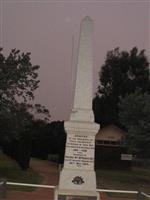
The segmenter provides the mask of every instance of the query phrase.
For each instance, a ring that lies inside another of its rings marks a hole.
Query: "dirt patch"
[[[43,177],[43,182],[40,184],[48,185],[52,185],[54,186],[58,184],[59,175],[58,166],[57,164],[47,161],[41,161],[33,159],[32,161],[31,159],[30,165],[33,170],[37,172]],[[38,188],[32,192],[25,192],[11,191],[7,192],[7,200],[53,200],[54,193],[53,189],[45,188]]]

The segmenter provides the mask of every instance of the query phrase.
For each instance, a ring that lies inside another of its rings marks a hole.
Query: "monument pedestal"
[[[65,159],[64,166],[60,174],[59,186],[58,187],[55,191],[55,200],[99,200],[99,193],[96,192],[96,177],[94,169],[94,162],[95,136],[98,131],[99,127],[97,124],[88,122],[68,121],[70,122],[65,122],[65,129],[67,133],[66,149],[65,154]]]

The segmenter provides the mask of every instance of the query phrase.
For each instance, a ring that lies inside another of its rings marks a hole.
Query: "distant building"
[[[125,137],[125,132],[121,129],[114,125],[110,125],[106,127],[101,129],[100,130],[97,134],[96,137],[96,145],[111,146],[120,146],[122,141],[123,141],[124,135]]]
[[[127,149],[124,147],[122,142],[123,142],[125,135],[125,131],[114,125],[110,125],[103,128],[97,133],[96,138],[95,157],[95,167],[96,169],[101,168],[108,168],[123,169],[130,168],[131,166],[131,159],[129,155],[127,153]]]

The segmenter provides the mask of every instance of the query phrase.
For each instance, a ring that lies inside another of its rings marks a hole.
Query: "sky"
[[[40,65],[39,74],[40,83],[38,89],[35,93],[35,103],[40,103],[48,108],[51,115],[51,120],[69,120],[69,118],[73,101],[75,82],[77,57],[77,50],[80,27],[80,23],[83,18],[88,15],[94,20],[94,34],[93,49],[94,61],[93,68],[94,80],[93,87],[94,89],[93,96],[96,91],[99,83],[98,74],[105,60],[107,51],[108,51],[120,46],[120,50],[126,50],[128,51],[136,45],[140,50],[146,49],[146,54],[150,59],[150,1],[146,0],[141,1],[131,0],[108,0],[102,1],[88,0],[86,1],[74,0],[0,0],[0,46],[3,47],[6,56],[10,50],[14,48],[21,50],[21,52],[31,52],[31,60],[33,65],[37,64]]]

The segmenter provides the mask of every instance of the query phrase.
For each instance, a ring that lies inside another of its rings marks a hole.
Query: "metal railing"
[[[6,180],[2,179],[0,181],[0,196],[1,194],[0,198],[0,200],[2,195],[2,198],[5,198],[6,192],[6,185],[21,186],[31,187],[35,187],[39,188],[37,187],[44,188],[55,189],[56,186],[47,185],[35,184],[22,183],[12,182],[6,182]],[[143,192],[139,191],[133,191],[119,190],[115,190],[101,189],[97,189],[97,192],[106,193],[113,193],[128,194],[132,194],[136,195],[136,200],[150,200],[150,195],[147,194]]]
[[[0,199],[4,199],[6,196],[6,179],[1,178],[0,181]]]
[[[125,194],[135,194],[136,195],[136,199],[139,200],[150,200],[150,195],[147,194],[143,192],[139,191],[133,191],[119,190],[115,190],[101,189],[97,189],[98,192],[113,193],[118,193],[122,194],[120,193]]]
[[[150,195],[146,194],[147,193],[141,192],[139,190],[137,197],[138,195],[137,200],[146,200],[150,199]]]
[[[33,184],[22,183],[12,182],[7,182],[7,185],[11,185],[22,186],[31,187],[35,187],[48,188],[54,189],[56,187],[54,186],[47,185]]]

